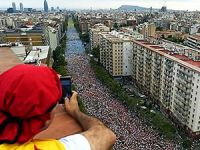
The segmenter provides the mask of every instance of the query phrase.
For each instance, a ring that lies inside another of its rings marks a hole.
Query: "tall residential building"
[[[190,35],[185,42],[186,45],[192,48],[199,49],[200,51],[200,34],[193,34],[195,35]]]
[[[154,23],[149,23],[145,22],[144,24],[141,24],[136,27],[136,29],[139,33],[143,35],[146,40],[148,37],[155,37],[156,29],[156,27]]]
[[[15,2],[12,2],[12,7],[14,12],[16,12],[16,6]]]
[[[158,45],[153,44],[146,41],[137,41],[133,40],[133,77],[139,87],[143,89],[144,93],[154,100],[154,102],[158,104],[175,120],[176,120],[177,124],[182,125],[191,136],[194,137],[200,136],[200,72],[200,51],[186,47],[172,48],[173,49],[164,48]]]
[[[127,76],[131,76],[132,74],[132,65],[133,67],[132,60],[132,55],[133,49],[132,38],[129,36],[127,36],[122,33],[114,32],[110,32],[112,33],[101,33],[100,36],[100,62],[111,75],[115,77]]]
[[[20,2],[20,11],[23,12],[24,10],[23,5],[24,4]]]
[[[102,32],[110,32],[110,28],[102,24],[97,24],[93,26],[94,27],[89,30],[90,40],[90,46],[91,50],[99,45],[100,45],[99,39],[100,37],[99,33]]]
[[[47,0],[44,0],[44,12],[48,12],[48,5]]]

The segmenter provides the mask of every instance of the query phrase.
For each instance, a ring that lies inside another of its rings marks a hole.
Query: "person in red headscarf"
[[[77,99],[77,93],[74,91],[70,100],[66,98],[65,104],[66,112],[79,122],[84,130],[82,133],[64,137],[57,139],[49,139],[43,140],[38,139],[36,140],[32,138],[41,131],[45,124],[50,119],[51,112],[61,98],[62,92],[60,81],[55,71],[47,67],[28,65],[18,65],[0,75],[0,150],[67,150],[105,150],[110,148],[115,142],[116,138],[113,132],[105,126],[97,119],[86,115],[79,110]]]

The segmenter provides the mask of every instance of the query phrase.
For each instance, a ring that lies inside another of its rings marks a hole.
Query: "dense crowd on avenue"
[[[79,41],[77,31],[76,33],[73,28],[68,30],[67,59],[68,69],[69,73],[72,77],[73,84],[77,87],[77,91],[79,94],[86,108],[87,112],[91,115],[96,117],[101,120],[110,128],[116,133],[117,139],[116,143],[113,148],[117,150],[152,150],[159,150],[163,149],[168,150],[179,149],[179,145],[173,142],[160,137],[158,133],[153,129],[145,124],[143,120],[139,119],[136,112],[131,111],[114,97],[110,90],[97,79],[94,72],[90,66],[89,61],[89,57],[83,53],[84,49],[83,45]]]

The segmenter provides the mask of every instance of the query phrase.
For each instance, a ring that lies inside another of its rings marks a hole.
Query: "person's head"
[[[41,131],[46,121],[50,119],[50,113],[61,97],[62,91],[60,81],[55,71],[47,67],[43,67],[30,65],[18,65],[0,75],[0,143],[13,143],[17,142],[21,143],[26,142],[32,138],[36,134]]]

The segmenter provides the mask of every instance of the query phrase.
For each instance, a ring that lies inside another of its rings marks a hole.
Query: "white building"
[[[138,31],[133,30],[133,28],[128,28],[122,27],[120,30],[125,33],[129,35],[134,39],[139,40],[143,40],[144,39],[144,35],[139,33]]]
[[[190,29],[190,35],[195,34],[198,32],[200,28],[200,24],[194,24],[196,25],[192,25]]]
[[[200,50],[200,34],[193,34],[195,35],[190,35],[185,42],[186,45],[192,48],[194,48]]]
[[[133,77],[140,88],[144,90],[145,94],[148,95],[168,113],[171,117],[176,119],[179,122],[178,125],[185,127],[187,131],[191,136],[195,137],[200,135],[200,71],[200,55],[198,51],[191,49],[179,48],[179,50],[168,49],[145,41],[133,41]]]

